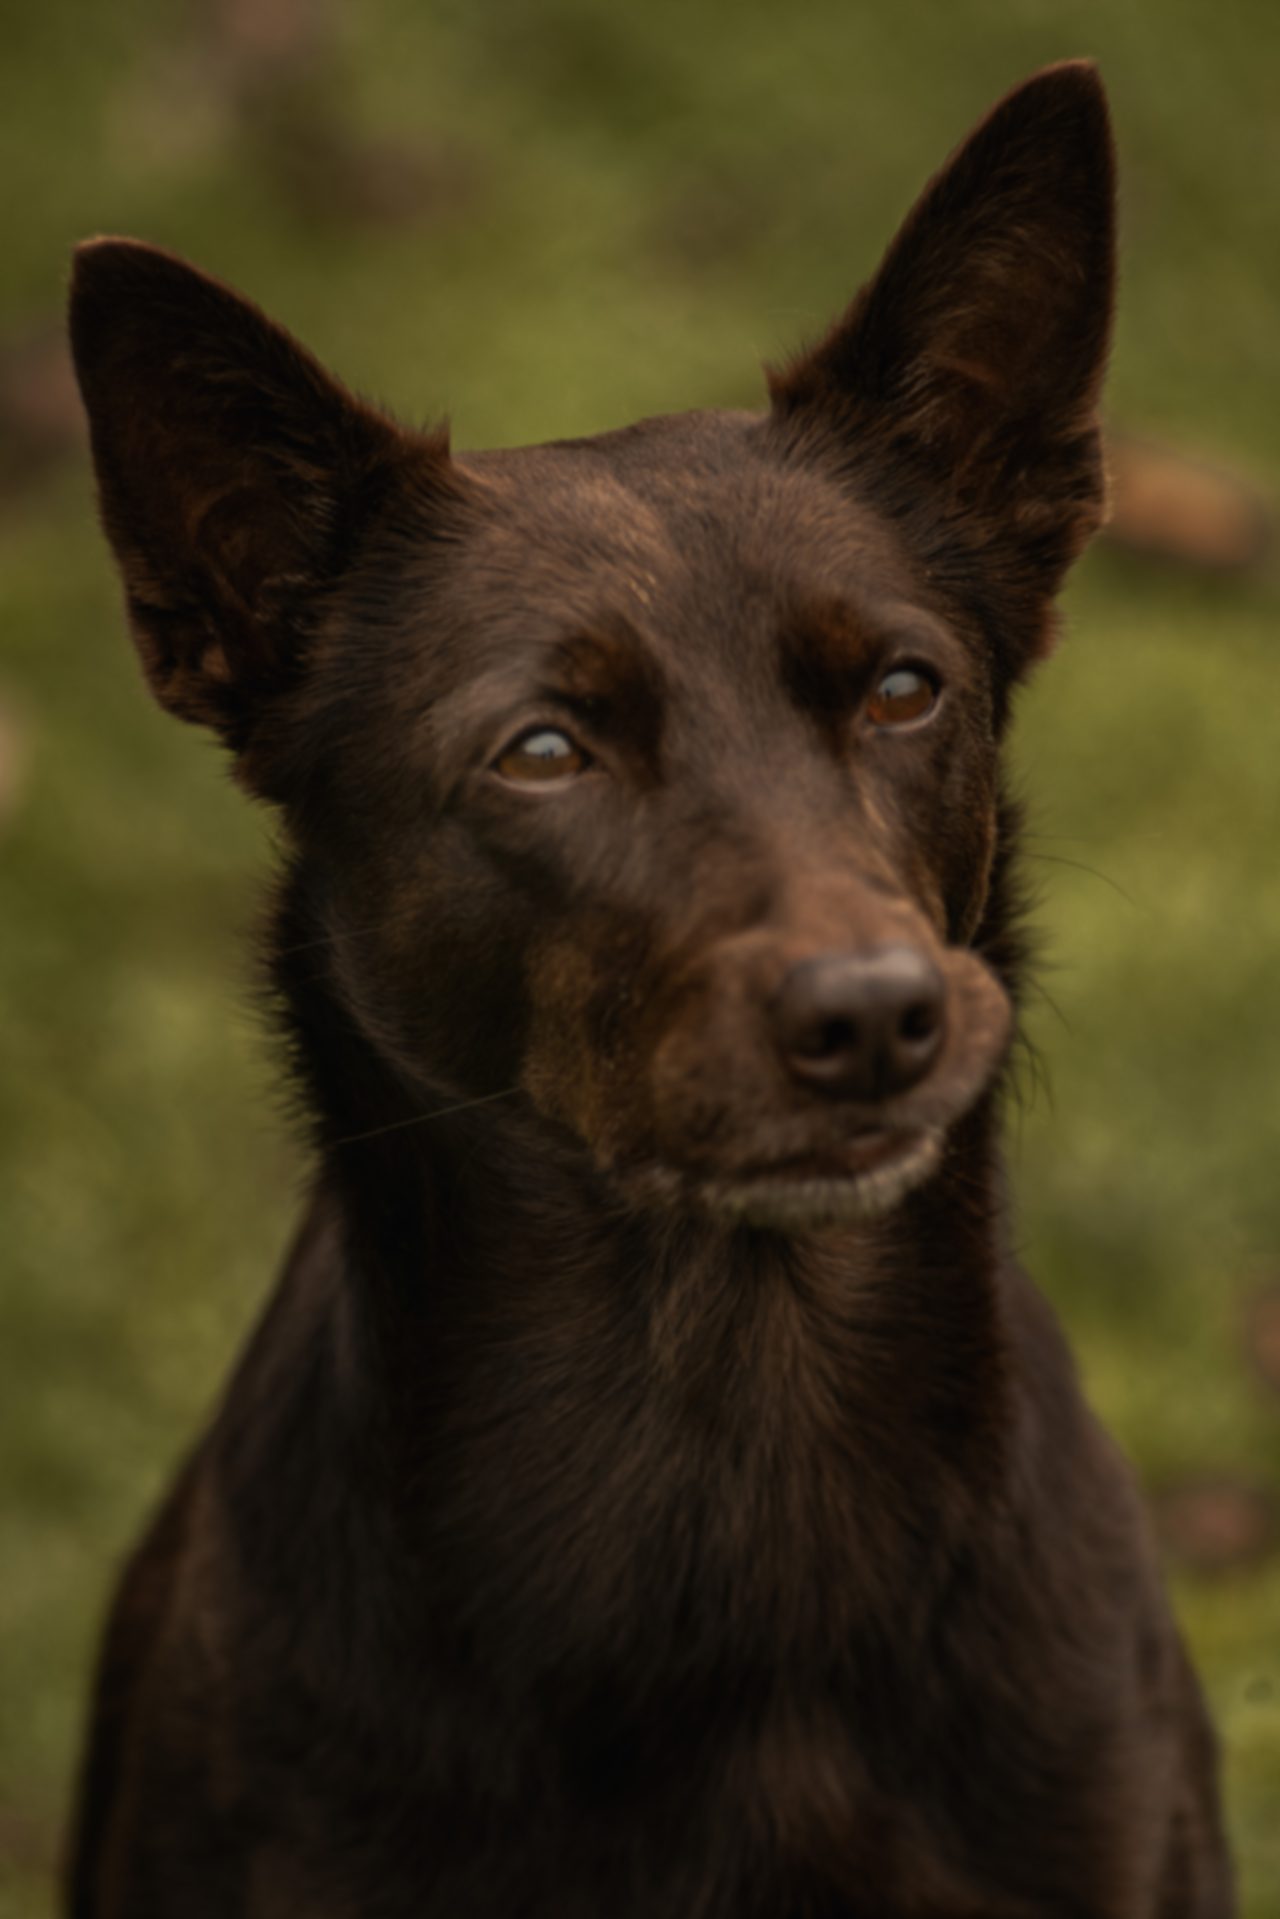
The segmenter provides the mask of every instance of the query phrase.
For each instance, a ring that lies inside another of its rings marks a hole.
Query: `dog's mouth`
[[[997,975],[973,951],[950,949],[939,963],[946,983],[945,1019],[931,1057],[920,1072],[882,1045],[882,1076],[867,1071],[854,1048],[850,1067],[831,1049],[844,1078],[815,1070],[806,1051],[781,1043],[770,1002],[747,967],[708,969],[693,977],[696,989],[665,1003],[654,996],[652,1025],[641,1024],[634,1047],[620,1046],[597,1076],[582,1068],[593,1056],[589,1043],[564,1053],[563,1028],[549,1025],[524,1082],[537,1111],[569,1127],[626,1207],[700,1216],[731,1225],[794,1233],[880,1220],[941,1171],[952,1130],[997,1078],[1011,1037],[1013,1006]]]
[[[661,1088],[659,1132],[633,1160],[620,1155],[611,1169],[636,1198],[710,1215],[725,1222],[790,1232],[874,1221],[890,1213],[940,1170],[950,1131],[996,1078],[1010,1038],[1013,1008],[1001,984],[977,957],[967,952],[948,955],[950,998],[946,1039],[932,1068],[917,1084],[878,1100],[842,1098],[811,1092],[764,1055],[738,1054],[712,1021],[705,1033],[689,1022],[678,1029],[666,1058],[672,1070]]]
[[[705,1179],[699,1184],[698,1199],[708,1211],[729,1221],[759,1227],[788,1230],[873,1220],[889,1212],[937,1170],[943,1143],[941,1132],[930,1128],[874,1129],[854,1136],[843,1151],[782,1159],[748,1168],[727,1177]]]

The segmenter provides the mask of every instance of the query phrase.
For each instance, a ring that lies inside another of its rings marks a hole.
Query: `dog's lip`
[[[746,1224],[786,1231],[800,1231],[873,1220],[889,1212],[936,1171],[942,1155],[942,1136],[930,1127],[882,1129],[856,1135],[839,1149],[781,1158],[698,1183],[700,1200],[713,1214]]]
[[[851,1136],[837,1148],[830,1147],[749,1164],[735,1170],[730,1177],[735,1184],[855,1180],[920,1146],[925,1136],[924,1128],[877,1126],[863,1130]]]

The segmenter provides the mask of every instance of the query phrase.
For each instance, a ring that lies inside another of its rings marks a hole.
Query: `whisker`
[[[1041,980],[1033,972],[1024,983],[1028,989],[1036,994],[1055,1016],[1067,1034],[1074,1036],[1074,1030],[1070,1020],[1057,1000]]]
[[[1038,1098],[1042,1093],[1050,1110],[1054,1108],[1053,1086],[1042,1049],[1021,1031],[1016,1038],[1010,1064],[1009,1082],[1016,1108],[1018,1138],[1022,1137],[1024,1124],[1035,1109]]]
[[[1104,883],[1129,906],[1136,910],[1140,910],[1138,901],[1113,877],[1088,863],[1071,857],[1031,846],[1024,849],[1024,857],[1050,863],[1058,864],[1081,872]]]
[[[497,1092],[454,1103],[426,1113],[419,1114],[366,1131],[343,1137],[329,1143],[335,1147],[341,1147],[420,1125],[509,1097],[522,1089],[514,1085]]]
[[[333,944],[337,936],[333,931],[328,931],[318,937],[271,949],[275,957],[282,958]],[[367,937],[377,932],[385,922],[379,920],[365,925],[341,929],[343,934],[358,938]]]

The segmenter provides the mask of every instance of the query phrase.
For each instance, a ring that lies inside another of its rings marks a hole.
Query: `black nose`
[[[925,1076],[940,1051],[946,1019],[943,979],[929,957],[912,947],[898,944],[865,954],[829,953],[798,963],[786,975],[771,1007],[777,1040],[792,1076],[816,1090],[844,1098],[871,1101],[908,1090]]]

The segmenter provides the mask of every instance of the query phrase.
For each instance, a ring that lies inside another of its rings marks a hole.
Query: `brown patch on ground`
[[[53,462],[84,445],[86,430],[70,358],[60,326],[29,330],[0,343],[0,495],[14,495]]]
[[[1247,570],[1261,563],[1273,549],[1276,528],[1274,506],[1240,477],[1167,448],[1112,429],[1106,444],[1111,487],[1110,515],[1103,537],[1149,557],[1223,573]]]
[[[0,1883],[6,1868],[39,1873],[52,1872],[56,1860],[57,1836],[42,1822],[9,1805],[0,1807]]]
[[[1210,1576],[1231,1573],[1258,1563],[1273,1550],[1277,1539],[1277,1505],[1270,1492],[1256,1484],[1223,1474],[1191,1478],[1158,1491],[1151,1500],[1155,1529],[1167,1559],[1183,1570]]]
[[[235,117],[276,189],[306,218],[394,225],[450,217],[471,207],[480,182],[476,155],[443,138],[374,138],[355,132],[348,123],[340,16],[322,0],[206,0],[206,34]]]

